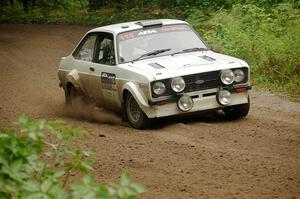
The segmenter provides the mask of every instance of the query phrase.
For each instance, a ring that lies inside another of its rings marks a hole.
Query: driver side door
[[[92,77],[94,77],[90,81],[90,85],[92,94],[96,99],[99,104],[105,106],[109,106],[109,108],[120,108],[121,106],[120,100],[117,91],[118,91],[117,84],[119,74],[118,73],[118,68],[116,64],[115,45],[114,38],[113,34],[105,32],[99,32],[98,35],[95,46],[95,51],[94,56],[93,63],[91,67],[94,69]]]
[[[89,33],[91,34],[86,35],[84,39],[81,42],[73,54],[72,53],[73,59],[73,63],[72,67],[76,70],[79,76],[79,80],[80,88],[85,94],[86,95],[90,97],[92,96],[92,92],[90,88],[90,76],[92,75],[91,66],[95,52],[95,46],[97,39],[97,34],[93,33]]]

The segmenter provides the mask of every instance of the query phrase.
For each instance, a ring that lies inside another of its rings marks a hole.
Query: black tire
[[[223,110],[225,114],[225,117],[230,120],[234,120],[246,117],[248,115],[250,108],[250,99],[248,95],[248,102],[249,103],[243,104],[227,107],[226,106]]]
[[[131,126],[137,129],[143,129],[147,128],[150,124],[150,120],[142,110],[139,106],[134,97],[129,93],[128,93],[126,97],[125,106],[125,110],[127,117],[128,120]]]
[[[70,86],[69,87],[67,91],[65,91],[65,105],[68,106],[81,106],[87,103],[86,102],[86,101],[84,96],[82,92],[81,92],[72,85]]]

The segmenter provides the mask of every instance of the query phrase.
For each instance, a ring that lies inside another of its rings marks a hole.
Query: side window
[[[102,64],[111,65],[115,65],[115,56],[114,47],[113,36],[109,34],[105,35],[101,35],[100,34],[99,39],[97,42],[95,60],[95,62]]]
[[[81,46],[79,50],[76,53],[75,51],[74,58],[76,59],[85,61],[92,62],[93,58],[94,49],[95,45],[95,43],[97,36],[95,35],[91,35],[87,37],[84,42]]]

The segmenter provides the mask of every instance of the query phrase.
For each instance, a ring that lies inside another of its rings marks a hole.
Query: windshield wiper
[[[210,50],[207,48],[199,48],[195,47],[197,48],[190,48],[184,49],[180,51],[173,53],[172,52],[172,56],[176,54],[186,53],[189,52],[204,51]]]
[[[132,61],[132,62],[137,61],[144,57],[152,56],[166,52],[172,50],[169,48],[167,49],[162,49],[156,50],[143,54],[139,57],[133,60]]]

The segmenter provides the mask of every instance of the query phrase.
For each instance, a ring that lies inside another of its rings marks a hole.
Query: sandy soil
[[[89,132],[85,139],[78,141],[80,145],[95,149],[97,153],[94,157],[96,170],[95,175],[98,181],[105,182],[118,178],[122,170],[128,170],[135,181],[143,183],[148,187],[148,191],[140,198],[270,198],[300,198],[300,104],[289,101],[266,92],[251,91],[252,108],[248,117],[244,120],[228,122],[212,117],[204,116],[158,120],[156,129],[141,131],[135,130],[120,123],[120,116],[116,116],[106,111],[97,110],[92,113],[80,112],[74,116],[63,111],[64,98],[62,89],[58,88],[57,67],[60,57],[68,54],[83,34],[92,27],[82,26],[33,25],[13,25],[1,24],[0,32],[0,124],[7,126],[22,113],[28,113],[31,117],[52,119],[60,117],[72,125],[86,128]]]

